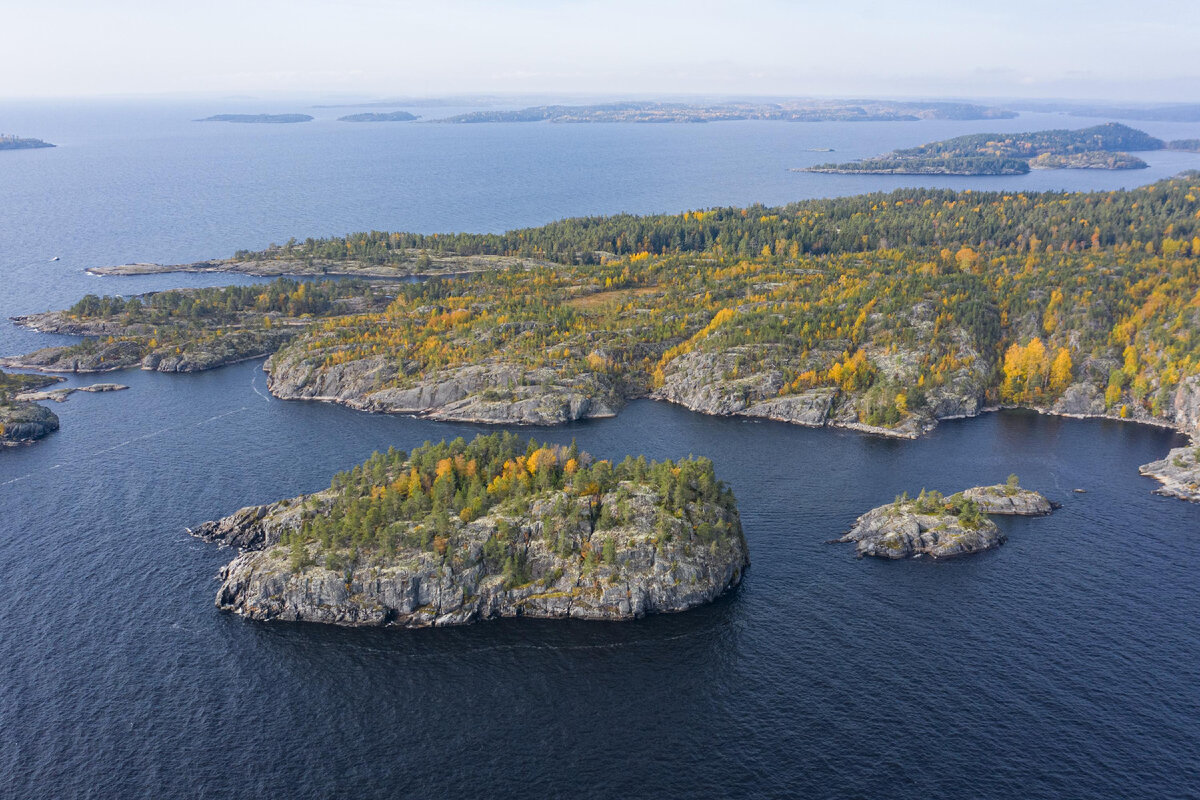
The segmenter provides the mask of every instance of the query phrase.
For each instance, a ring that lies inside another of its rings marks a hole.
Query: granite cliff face
[[[221,571],[217,605],[251,619],[311,621],[344,625],[445,626],[505,617],[573,618],[595,620],[629,620],[649,614],[682,611],[711,601],[739,583],[750,560],[737,515],[714,505],[690,506],[685,516],[695,522],[723,523],[733,529],[731,536],[699,539],[691,525],[678,518],[665,530],[658,526],[657,497],[651,488],[631,486],[626,524],[610,530],[591,530],[585,520],[575,528],[558,528],[547,520],[564,497],[552,495],[537,500],[521,518],[494,513],[463,526],[446,552],[408,547],[386,562],[355,569],[312,565],[297,573],[289,566],[290,551],[277,545],[282,532],[299,529],[302,505],[323,502],[320,496],[243,509],[229,517],[201,526],[194,533],[202,538],[244,548],[243,552]],[[515,530],[528,579],[518,583],[505,577],[485,552],[488,543],[504,525]],[[592,562],[578,554],[562,555],[553,544],[565,535],[576,538],[590,552],[609,551],[612,558]]]
[[[850,531],[836,541],[856,543],[857,556],[871,556],[889,559],[899,559],[927,555],[936,559],[968,554],[999,547],[1007,538],[985,514],[1033,516],[1049,514],[1054,506],[1037,492],[1020,489],[1011,490],[1004,486],[972,487],[958,495],[943,499],[934,492],[927,500],[924,494],[916,500],[898,499],[895,503],[878,507],[860,516]]]
[[[381,356],[328,366],[312,366],[299,348],[290,348],[279,352],[264,365],[269,374],[268,387],[279,398],[332,401],[367,411],[421,415],[434,419],[506,424],[553,425],[585,418],[614,416],[624,403],[622,394],[611,380],[596,373],[582,373],[566,380],[552,369],[528,369],[504,363],[470,365],[419,376],[405,376],[403,364],[397,364]]]
[[[895,422],[875,419],[872,410],[875,399],[869,392],[848,392],[835,387],[818,387],[807,391],[780,393],[784,388],[784,371],[771,365],[790,356],[773,352],[771,348],[741,346],[718,350],[696,350],[673,359],[664,371],[663,384],[650,395],[701,413],[722,416],[734,415],[768,419],[813,427],[830,426],[847,428],[897,438],[914,438],[934,428],[939,420],[980,414],[986,384],[987,363],[962,342],[959,354],[971,364],[947,375],[944,384],[928,389],[926,407]],[[919,359],[917,352],[882,353],[872,353],[873,361],[888,380],[914,379]]]
[[[1192,376],[1181,382],[1176,391],[1173,400],[1173,413],[1175,426],[1183,433],[1196,439],[1200,439],[1200,376]]]
[[[287,499],[268,504],[245,507],[225,517],[204,523],[188,532],[205,541],[248,551],[262,550],[278,544],[282,535],[300,529],[303,520],[305,503],[318,507],[325,507],[331,498],[328,491],[291,499]]]

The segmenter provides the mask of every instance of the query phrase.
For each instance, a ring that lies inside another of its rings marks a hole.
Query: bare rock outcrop
[[[402,365],[382,357],[360,359],[342,364],[316,366],[307,362],[303,353],[287,348],[266,363],[269,391],[281,398],[331,401],[368,411],[426,416],[434,419],[506,424],[551,425],[587,418],[614,416],[624,403],[620,390],[607,376],[586,372],[566,378],[551,369],[529,369],[505,363],[476,364],[444,370],[421,376],[405,376]]]
[[[1159,481],[1163,485],[1154,491],[1155,494],[1187,500],[1191,502],[1200,502],[1200,447],[1193,446],[1172,449],[1164,459],[1141,466],[1139,470],[1141,474]]]
[[[946,499],[936,492],[923,493],[917,499],[897,498],[894,503],[878,507],[860,516],[849,531],[836,541],[856,543],[857,556],[871,556],[889,559],[900,559],[927,555],[933,558],[948,558],[996,548],[1006,541],[1005,536],[987,514],[1032,516],[1046,515],[1052,511],[1053,504],[1037,492],[1003,486],[973,487]]]

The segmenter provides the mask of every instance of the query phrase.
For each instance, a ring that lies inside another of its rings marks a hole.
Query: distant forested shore
[[[1129,151],[1150,151],[1166,149],[1193,149],[1187,141],[1165,142],[1136,129],[1115,122],[1077,130],[1061,129],[1009,134],[989,133],[967,135],[893,151],[878,157],[843,163],[828,163],[807,168],[801,171],[840,174],[933,174],[974,176],[1026,174],[1032,169],[1143,169],[1148,165]]]
[[[55,147],[55,145],[36,138],[24,138],[6,134],[0,134],[0,150],[34,149],[39,148],[50,148]]]

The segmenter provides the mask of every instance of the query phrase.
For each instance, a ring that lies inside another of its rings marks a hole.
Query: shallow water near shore
[[[440,630],[346,630],[299,624],[252,624],[215,610],[216,571],[234,555],[188,537],[187,528],[241,507],[319,489],[376,450],[492,430],[271,398],[259,360],[188,376],[129,371],[69,378],[67,386],[113,381],[132,388],[53,404],[63,429],[38,444],[0,453],[0,797],[675,796],[991,797],[1181,797],[1200,767],[1200,607],[1194,568],[1200,557],[1200,507],[1155,496],[1136,468],[1184,442],[1176,433],[1147,426],[1004,411],[945,423],[917,442],[697,414],[665,404],[638,400],[615,418],[522,432],[610,457],[708,455],[737,495],[753,563],[740,589],[707,608],[625,624],[514,620]],[[83,275],[83,267],[137,260],[192,261],[288,238],[363,229],[496,230],[584,212],[651,211],[854,192],[926,182],[797,175],[801,147],[836,146],[839,160],[981,129],[1026,130],[1092,121],[1043,117],[980,123],[739,124],[694,126],[436,126],[342,130],[332,121],[295,126],[194,126],[185,120],[234,108],[10,109],[6,127],[63,145],[0,160],[0,315],[67,306],[87,291],[123,293],[234,281],[218,274],[102,279]],[[998,520],[1010,540],[997,550],[947,562],[855,560],[852,545],[829,544],[861,513],[902,493],[1000,482],[1011,472],[1064,507],[1048,518]],[[1078,189],[1137,185],[1195,164],[1200,157],[1161,153],[1140,173],[1037,173],[1028,179]],[[9,355],[63,340],[0,324],[0,354]],[[941,179],[928,185],[1019,188],[1021,179]],[[1200,126],[1133,124],[1165,138],[1195,137]]]

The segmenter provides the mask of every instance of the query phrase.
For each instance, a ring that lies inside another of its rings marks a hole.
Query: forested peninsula
[[[1163,150],[1168,144],[1143,132],[1118,123],[1110,123],[1089,128],[1076,130],[1053,130],[1013,134],[973,134],[899,150],[874,158],[840,164],[832,163],[806,168],[800,171],[841,174],[878,174],[1011,175],[1028,173],[1032,169],[1130,169],[1145,168],[1147,164],[1127,151]]]
[[[706,413],[845,427],[914,438],[945,418],[975,415],[992,406],[1023,406],[1051,413],[1136,420],[1200,431],[1200,173],[1189,174],[1134,190],[1085,193],[994,193],[917,189],[765,207],[711,209],[675,215],[582,218],[500,234],[431,235],[375,232],[288,244],[285,255],[296,263],[350,261],[405,273],[413,255],[510,258],[508,268],[409,283],[327,281],[161,293],[145,300],[90,297],[68,311],[25,317],[25,325],[93,336],[87,342],[10,360],[9,364],[67,371],[117,363],[153,369],[208,366],[273,350],[265,365],[271,391],[280,398],[331,401],[366,410],[503,424],[549,424],[616,414],[627,400],[649,396]],[[280,249],[239,258],[278,261]],[[214,357],[189,357],[196,340]]]
[[[264,506],[245,508],[228,517],[199,526],[193,533],[204,540],[238,547],[242,553],[223,569],[216,605],[251,619],[309,621],[346,625],[444,626],[514,616],[624,621],[653,613],[676,612],[707,603],[738,584],[750,562],[732,491],[717,479],[707,458],[657,463],[631,457],[615,464],[566,447],[523,440],[508,432],[421,446],[409,454],[394,450],[373,455],[364,465],[335,476],[328,490]]]

